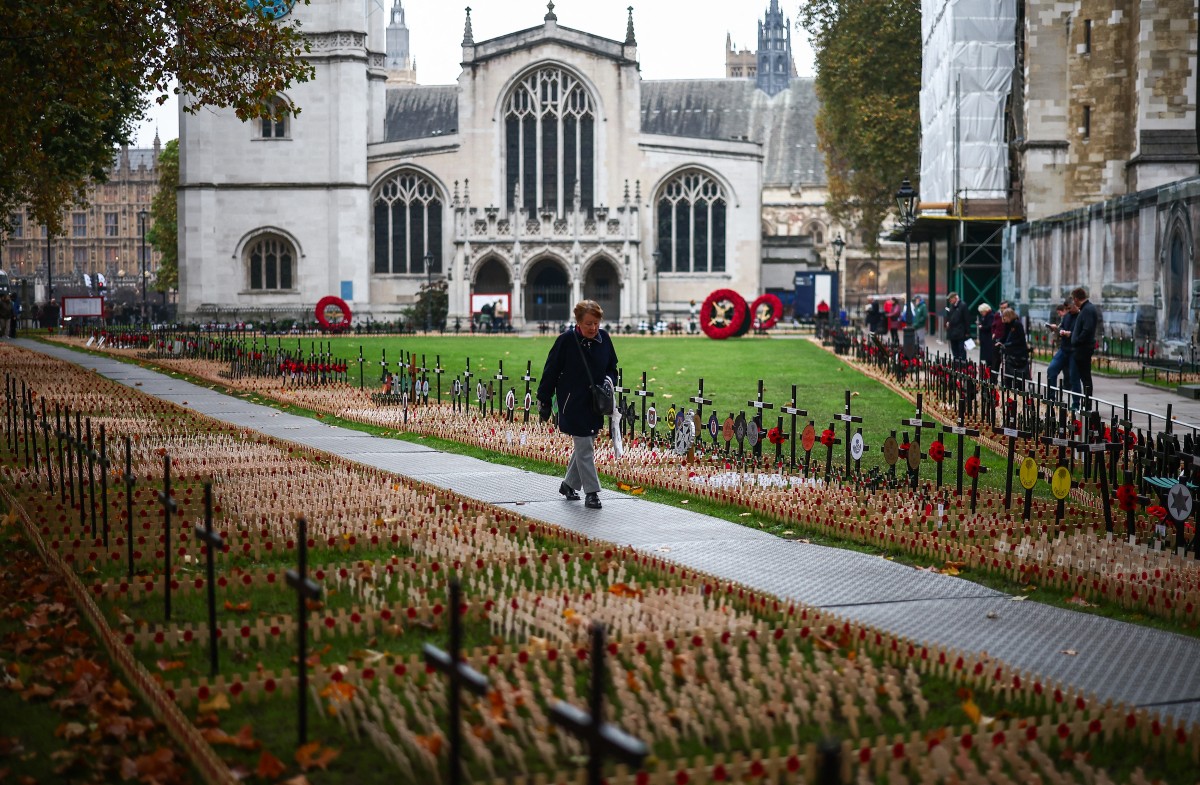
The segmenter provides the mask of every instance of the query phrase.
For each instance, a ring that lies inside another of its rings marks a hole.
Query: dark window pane
[[[251,254],[250,261],[250,289],[262,289],[262,257],[260,252],[257,250]]]
[[[434,273],[441,273],[443,269],[441,254],[442,254],[442,211],[440,201],[435,200],[430,202],[427,208],[429,233],[428,248],[434,259],[432,269]]]
[[[672,216],[672,205],[668,200],[664,199],[658,203],[657,220],[657,226],[658,242],[657,249],[659,253],[658,270],[663,271],[670,271],[670,261],[673,257]]]
[[[579,174],[576,167],[577,135],[579,130],[577,120],[573,117],[568,117],[563,120],[563,177],[564,199],[568,204],[572,204]],[[582,191],[582,183],[579,187]]]
[[[419,202],[415,202],[409,206],[409,246],[410,250],[409,259],[409,272],[420,273],[425,273],[425,263],[424,259],[425,249],[425,231],[424,222],[425,214],[424,205]]]
[[[266,254],[265,261],[265,273],[264,288],[269,289],[274,289],[278,288],[277,277],[277,260],[274,248],[269,248]]]
[[[711,270],[715,272],[725,271],[726,267],[725,261],[726,249],[726,207],[723,200],[715,200],[712,205],[711,211],[712,221],[712,239]]]
[[[292,257],[290,253],[285,250],[281,255],[280,260],[280,289],[292,289]]]
[[[583,211],[590,212],[594,205],[593,193],[594,189],[594,135],[593,120],[591,116],[584,116],[580,122],[580,160],[581,204]]]
[[[385,274],[390,271],[389,262],[389,211],[387,203],[382,200],[377,200],[374,207],[374,273],[379,274]]]
[[[527,212],[531,213],[536,212],[537,202],[537,134],[536,121],[532,116],[528,116],[523,121],[522,133],[524,149],[524,166],[521,185],[523,203]]]
[[[516,209],[512,201],[516,185],[519,181],[520,169],[520,122],[515,116],[506,118],[506,187],[505,200],[510,212]]]
[[[403,273],[408,271],[406,254],[407,244],[406,206],[403,202],[394,202],[391,207],[391,235],[392,239],[391,248],[392,255],[391,268],[391,273]]]
[[[709,246],[708,235],[709,213],[709,205],[701,200],[694,205],[693,213],[695,222],[694,237],[694,270],[698,272],[706,272],[709,268],[709,260],[708,256]]]
[[[557,192],[558,176],[558,147],[557,142],[558,124],[555,118],[547,116],[542,118],[542,207],[554,211],[559,209]]]
[[[676,244],[673,269],[677,272],[691,272],[691,246],[692,240],[691,233],[691,204],[681,201],[675,206],[675,222]]]

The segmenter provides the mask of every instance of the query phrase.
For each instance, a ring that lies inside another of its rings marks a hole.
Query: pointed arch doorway
[[[555,259],[543,258],[533,262],[530,268],[525,289],[524,308],[526,322],[541,322],[562,323],[570,321],[572,304],[570,301],[571,289],[566,269]]]
[[[484,329],[489,329],[499,326],[503,326],[511,315],[511,304],[512,282],[508,269],[502,260],[492,257],[484,261],[478,270],[472,283],[472,294],[471,299],[472,321]]]
[[[583,284],[583,298],[597,301],[604,313],[604,323],[617,324],[620,320],[620,276],[614,263],[605,256],[596,260],[588,267]]]

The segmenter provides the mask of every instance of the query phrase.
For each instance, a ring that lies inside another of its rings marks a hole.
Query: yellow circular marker
[[[1038,467],[1036,462],[1032,457],[1028,456],[1023,459],[1020,466],[1019,473],[1021,485],[1027,490],[1031,490],[1036,485],[1038,478]]]
[[[1055,471],[1052,477],[1051,484],[1052,493],[1055,498],[1061,500],[1066,498],[1071,488],[1071,475],[1069,470],[1065,467],[1060,466]]]

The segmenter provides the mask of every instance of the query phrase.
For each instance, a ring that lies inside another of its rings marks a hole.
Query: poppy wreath
[[[966,460],[964,468],[967,475],[973,479],[978,477],[980,473],[981,463],[980,459],[975,456],[971,456]]]
[[[928,452],[929,458],[937,463],[943,462],[945,455],[945,449],[944,444],[940,441],[933,441],[930,446]]]
[[[768,440],[771,444],[778,445],[783,443],[787,440],[788,436],[782,433],[781,429],[777,427],[773,427],[767,431],[767,436]]]
[[[827,447],[833,445],[835,438],[835,434],[833,430],[829,429],[825,429],[822,433],[820,438],[821,444]]]
[[[899,453],[900,457],[907,458],[911,446],[909,442],[905,441],[899,445]]]
[[[766,293],[754,300],[750,307],[750,313],[753,319],[758,322],[758,327],[763,330],[769,329],[777,324],[783,313],[783,303],[776,294]]]
[[[346,302],[340,298],[330,295],[319,299],[315,309],[315,316],[317,321],[323,329],[334,331],[344,331],[350,327],[351,311]],[[327,310],[331,308],[336,308],[340,310],[342,316],[341,320],[335,321],[328,320]]]
[[[1167,516],[1167,512],[1166,508],[1160,505],[1155,505],[1148,508],[1147,512],[1158,519],[1159,521],[1163,521]]]
[[[748,307],[743,297],[731,289],[718,289],[709,294],[705,300],[700,311],[700,322],[702,331],[712,339],[723,340],[743,333],[742,327],[749,324]]]
[[[1117,490],[1117,498],[1120,509],[1125,512],[1131,512],[1135,510],[1137,505],[1137,492],[1135,487],[1131,484],[1126,483],[1120,486]]]

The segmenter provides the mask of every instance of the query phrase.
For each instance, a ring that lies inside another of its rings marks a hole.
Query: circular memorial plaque
[[[646,424],[648,428],[653,429],[657,426],[658,416],[656,410],[652,403],[646,410]]]
[[[746,434],[749,445],[752,448],[756,446],[759,440],[760,432],[758,425],[754,420],[749,420],[747,423]]]
[[[734,438],[734,421],[731,417],[727,417],[724,422],[722,428],[722,439],[728,443]]]
[[[524,399],[524,409],[527,411],[531,410],[532,396],[530,392],[526,392]]]
[[[1065,467],[1059,466],[1052,475],[1051,486],[1052,494],[1057,499],[1061,500],[1066,498],[1070,491],[1071,487],[1071,472]]]
[[[856,461],[861,460],[865,446],[865,442],[861,433],[857,432],[852,435],[850,443],[850,453],[852,458]]]
[[[515,409],[516,401],[514,390],[510,389],[506,394],[505,399],[505,408],[509,410]]]
[[[899,458],[899,445],[894,437],[890,436],[884,440],[882,447],[882,451],[886,464],[893,467],[897,462]]]
[[[669,430],[674,432],[679,423],[679,415],[673,403],[672,405],[671,403],[666,414],[666,423]]]
[[[1038,467],[1036,461],[1031,456],[1027,456],[1022,461],[1020,466],[1019,475],[1021,484],[1026,490],[1030,490],[1036,485],[1038,477]]]
[[[675,454],[682,456],[686,455],[693,445],[695,440],[695,434],[690,422],[683,420],[679,425],[675,431],[673,444]]]
[[[1193,496],[1191,491],[1185,483],[1177,483],[1167,492],[1166,501],[1166,506],[1169,515],[1173,521],[1180,522],[1187,520],[1191,514],[1193,507]]]
[[[712,439],[716,439],[720,430],[720,425],[715,413],[710,413],[710,418],[708,419],[707,426],[708,431]]]
[[[733,429],[735,438],[741,443],[745,440],[747,433],[747,425],[744,415],[740,413],[734,421]]]
[[[801,441],[802,446],[805,451],[811,451],[816,441],[816,433],[814,425],[810,423],[802,430]]]
[[[913,441],[907,451],[907,463],[910,469],[914,471],[919,469],[922,453],[919,443]]]

